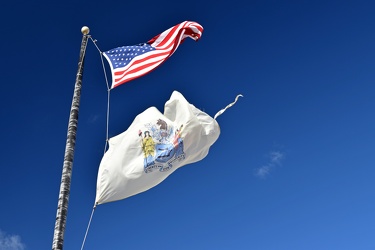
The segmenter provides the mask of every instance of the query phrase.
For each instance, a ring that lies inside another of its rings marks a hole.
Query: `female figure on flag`
[[[144,137],[142,140],[142,149],[144,153],[144,166],[145,168],[153,164],[154,164],[155,148],[155,143],[152,137],[151,136],[149,131],[145,131],[144,133]],[[139,136],[143,135],[142,134],[141,130],[140,132],[139,130]]]

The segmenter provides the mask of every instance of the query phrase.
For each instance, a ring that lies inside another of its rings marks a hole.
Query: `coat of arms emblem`
[[[176,127],[169,125],[162,119],[158,119],[155,124],[145,124],[145,131],[139,130],[138,134],[141,140],[141,144],[144,155],[144,169],[145,173],[149,173],[156,169],[162,172],[166,171],[173,167],[174,162],[183,160],[185,156],[183,144],[183,139],[181,138],[181,134],[183,127],[181,123],[180,127]]]

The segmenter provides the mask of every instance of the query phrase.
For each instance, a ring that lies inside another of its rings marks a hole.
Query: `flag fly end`
[[[239,97],[243,97],[243,95],[242,94],[238,94],[235,99],[235,101],[226,106],[224,109],[222,109],[219,111],[217,113],[214,117],[214,120],[216,120],[216,118],[222,114],[229,108],[233,106],[237,101]]]

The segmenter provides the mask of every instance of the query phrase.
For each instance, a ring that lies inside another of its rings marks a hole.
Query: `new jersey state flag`
[[[137,116],[126,131],[109,139],[109,149],[104,155],[100,164],[98,172],[95,205],[120,200],[145,191],[157,185],[179,168],[187,164],[193,163],[203,159],[208,154],[210,146],[219,138],[220,130],[217,121],[188,102],[181,93],[174,91],[165,105],[164,114],[154,107],[149,108]],[[222,109],[214,118],[226,110]]]

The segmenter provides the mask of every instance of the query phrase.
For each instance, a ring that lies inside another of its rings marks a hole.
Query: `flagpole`
[[[76,139],[76,133],[77,129],[79,108],[81,88],[82,84],[83,68],[84,61],[86,48],[89,35],[89,28],[85,26],[81,30],[83,35],[82,39],[79,59],[74,91],[69,120],[65,152],[63,166],[61,182],[57,209],[55,226],[54,231],[54,236],[52,246],[52,250],[62,250],[63,248],[64,235],[66,222],[69,198],[70,188],[72,171],[74,154],[74,150]]]

